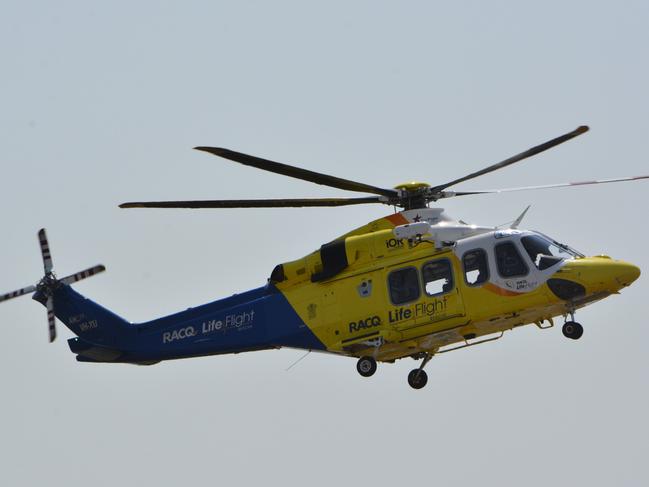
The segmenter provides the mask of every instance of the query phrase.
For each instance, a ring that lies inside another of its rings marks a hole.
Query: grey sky
[[[148,319],[263,284],[275,264],[302,256],[334,237],[391,211],[387,208],[192,211],[120,210],[116,204],[130,200],[325,196],[354,195],[246,168],[190,149],[197,145],[217,145],[387,187],[412,178],[440,184],[584,124],[592,126],[589,133],[524,163],[463,185],[462,189],[482,189],[647,174],[649,3],[640,1],[618,2],[281,2],[241,1],[21,2],[6,0],[0,13],[0,137],[2,168],[0,199],[5,210],[0,250],[0,292],[36,282],[42,273],[35,232],[47,226],[56,269],[63,276],[101,261],[109,271],[75,288],[133,322]],[[64,341],[71,334],[60,324],[60,340],[48,345],[45,309],[26,298],[1,305],[0,484],[5,485],[178,485],[182,483],[237,485],[385,485],[425,483],[444,485],[644,485],[649,479],[644,463],[648,436],[646,281],[644,276],[629,289],[577,314],[586,334],[578,343],[564,339],[558,328],[543,332],[531,327],[510,332],[499,342],[434,358],[428,366],[429,386],[413,392],[405,381],[412,359],[382,366],[372,379],[358,377],[353,360],[313,353],[288,373],[284,371],[302,352],[287,350],[169,362],[150,367],[77,364]],[[589,254],[604,253],[633,262],[649,273],[645,213],[648,181],[605,186],[462,198],[444,203],[450,215],[481,224],[501,224],[533,205],[522,226],[541,230]]]

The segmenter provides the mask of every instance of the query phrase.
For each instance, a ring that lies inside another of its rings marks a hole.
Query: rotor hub
[[[399,192],[399,198],[395,205],[400,206],[406,210],[426,208],[430,200],[429,195],[430,184],[418,181],[411,181],[409,182],[401,183],[393,188]]]
[[[418,192],[424,189],[430,188],[432,186],[426,182],[414,181],[406,182],[395,186],[394,189],[401,191],[409,192]]]
[[[55,276],[53,272],[49,272],[37,283],[36,287],[37,291],[47,296],[51,296],[59,283]]]

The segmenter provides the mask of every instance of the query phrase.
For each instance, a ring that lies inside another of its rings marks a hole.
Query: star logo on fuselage
[[[419,222],[421,221],[421,217],[418,213],[413,219],[414,222]]]

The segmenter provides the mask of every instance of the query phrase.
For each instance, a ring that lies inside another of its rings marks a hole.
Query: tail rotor
[[[52,342],[56,339],[56,324],[55,312],[54,293],[60,286],[72,284],[84,279],[105,271],[104,265],[98,265],[76,273],[61,279],[57,279],[53,271],[53,261],[51,255],[50,248],[45,229],[41,229],[38,233],[38,237],[43,263],[45,275],[37,284],[25,287],[12,292],[0,295],[0,302],[8,300],[32,293],[36,291],[43,299],[37,296],[39,301],[43,302],[47,310],[47,315],[49,334],[49,341]]]

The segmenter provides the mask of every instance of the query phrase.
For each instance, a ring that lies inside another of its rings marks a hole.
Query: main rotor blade
[[[49,245],[45,229],[41,229],[38,233],[39,242],[43,260],[44,266],[45,274],[49,274],[53,268],[53,262],[51,256]]]
[[[494,164],[483,169],[447,183],[430,188],[430,192],[439,192],[451,186],[483,175],[503,168],[520,161],[540,153],[569,140],[582,134],[589,130],[589,126],[581,126],[573,131],[555,138],[542,144],[538,145],[498,163]]]
[[[60,279],[60,282],[67,284],[71,284],[87,278],[106,270],[105,266],[101,265],[96,266],[92,267],[69,276]]]
[[[441,198],[445,198],[457,196],[461,196],[481,194],[502,193],[507,192],[545,189],[576,186],[580,186],[611,183],[645,179],[649,179],[649,175],[639,176],[615,178],[609,179],[574,182],[532,186],[487,190],[482,190],[462,192],[452,192],[454,191],[442,192]]]
[[[281,199],[228,200],[181,201],[137,202],[124,203],[119,205],[120,208],[190,208],[196,209],[201,208],[264,208],[287,207],[328,207],[375,203],[385,203],[378,197],[366,197],[362,198],[329,198]]]
[[[53,296],[48,296],[46,303],[48,324],[49,334],[49,339],[50,343],[56,339],[56,335],[55,318]]]
[[[350,191],[371,193],[393,198],[398,197],[398,192],[394,190],[381,188],[362,183],[308,170],[229,150],[224,148],[206,147],[201,146],[194,149],[210,153],[223,158],[246,165],[287,176],[312,182],[318,184],[337,188]]]
[[[18,290],[2,295],[0,295],[0,302],[15,298],[32,292],[36,290],[36,286],[27,286],[29,287],[22,288]]]

